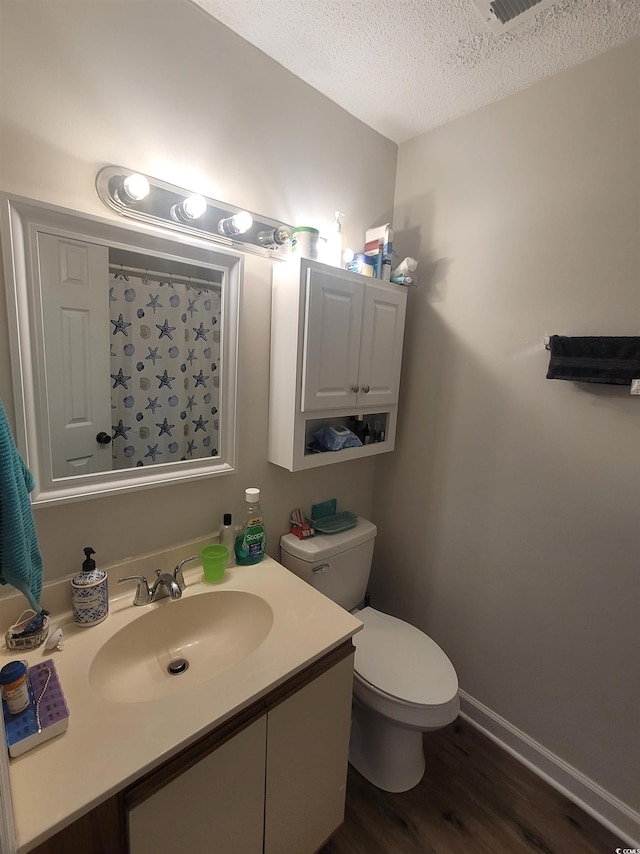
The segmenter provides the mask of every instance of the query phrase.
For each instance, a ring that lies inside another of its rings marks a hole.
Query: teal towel
[[[0,584],[10,584],[23,593],[36,613],[41,610],[39,603],[42,587],[42,560],[39,549],[29,495],[35,484],[33,477],[16,448],[3,405],[0,400]]]

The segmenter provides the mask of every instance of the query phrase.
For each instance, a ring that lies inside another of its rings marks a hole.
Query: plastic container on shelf
[[[318,250],[319,230],[315,228],[305,226],[293,227],[291,241],[291,249],[292,255],[314,260],[318,260]]]

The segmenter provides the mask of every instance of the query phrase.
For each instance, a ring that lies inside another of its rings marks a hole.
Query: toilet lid
[[[430,706],[442,705],[449,702],[456,696],[458,689],[457,673],[446,655],[434,641],[416,627],[367,606],[356,614],[365,627],[352,638],[356,648],[354,669],[356,673],[378,690],[409,703]]]

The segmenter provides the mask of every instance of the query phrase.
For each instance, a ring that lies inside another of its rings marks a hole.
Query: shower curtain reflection
[[[158,463],[218,456],[219,438],[219,416],[221,288],[218,284],[184,284],[170,278],[153,279],[146,273],[137,274],[112,265],[110,269],[110,313],[112,441],[114,469],[137,467]]]

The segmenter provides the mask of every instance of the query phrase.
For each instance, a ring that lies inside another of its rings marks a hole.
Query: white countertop
[[[89,667],[98,650],[119,629],[153,609],[176,607],[170,599],[139,607],[132,606],[135,584],[121,591],[110,571],[111,592],[119,595],[111,601],[108,619],[93,627],[77,627],[68,613],[65,620],[52,618],[52,628],[63,626],[65,648],[48,652],[43,648],[22,655],[2,649],[0,664],[21,657],[31,666],[52,657],[70,712],[68,731],[10,761],[10,779],[20,852],[26,852],[116,792],[173,755],[356,633],[362,623],[269,557],[257,565],[228,569],[225,580],[216,586],[204,583],[201,567],[185,568],[186,589],[183,598],[219,590],[247,590],[263,598],[274,611],[273,627],[263,642],[240,663],[200,684],[161,699],[134,703],[118,703],[105,700],[88,681]]]

